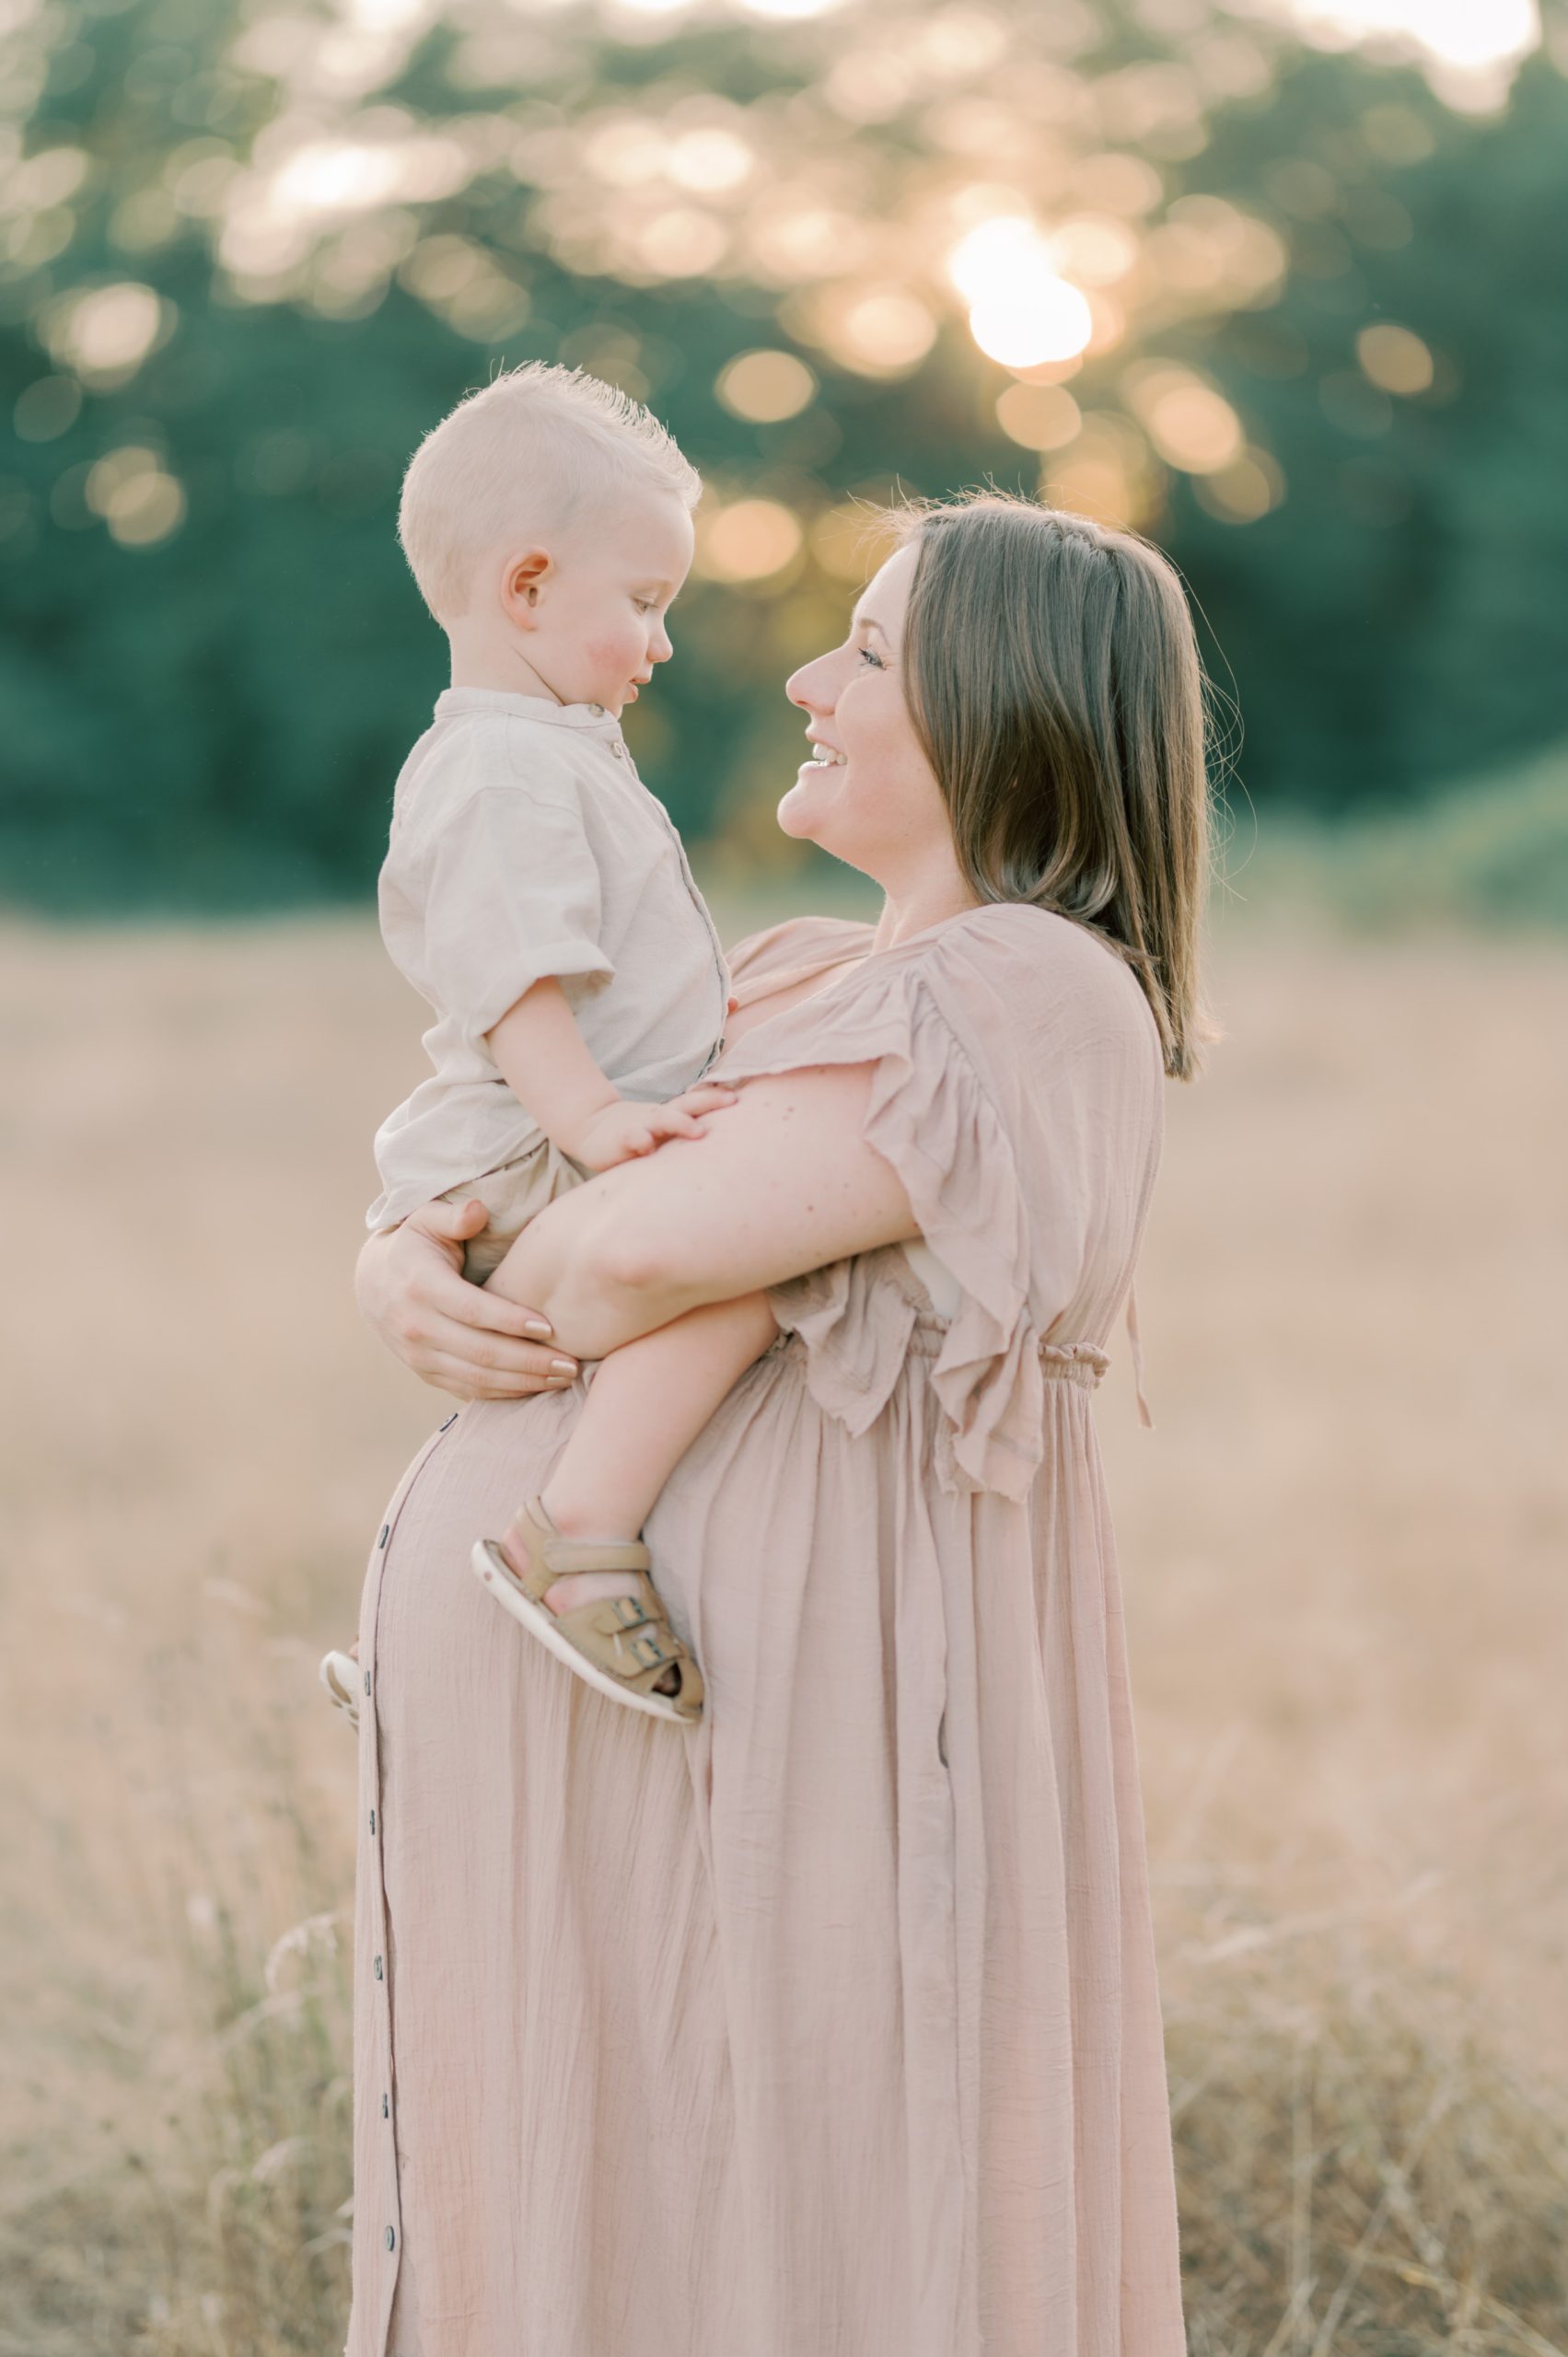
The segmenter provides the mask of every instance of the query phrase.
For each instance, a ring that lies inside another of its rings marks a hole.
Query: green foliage
[[[1559,226],[1568,205],[1568,85],[1544,63],[1525,68],[1505,119],[1477,124],[1435,118],[1400,91],[1391,136],[1434,143],[1423,160],[1374,169],[1363,130],[1375,93],[1341,61],[1313,60],[1282,84],[1265,113],[1223,123],[1208,165],[1224,179],[1325,203],[1294,224],[1294,273],[1277,307],[1236,315],[1215,337],[1210,363],[1283,468],[1289,493],[1277,510],[1242,532],[1215,522],[1183,488],[1167,528],[1237,673],[1247,729],[1244,774],[1259,797],[1280,795],[1326,813],[1420,798],[1443,783],[1493,770],[1562,731],[1568,650],[1568,481],[1562,426],[1568,398],[1568,294]],[[1390,320],[1418,334],[1437,362],[1431,391],[1412,400],[1380,392],[1357,368],[1357,331]]]
[[[1263,828],[1253,856],[1238,846],[1228,889],[1240,903],[1276,908],[1283,901],[1304,902],[1358,929],[1384,932],[1400,927],[1568,930],[1568,747],[1559,746],[1506,775],[1473,781],[1410,809],[1376,817],[1353,817],[1332,826],[1296,820]]]
[[[0,891],[44,908],[224,909],[365,894],[379,860],[394,773],[445,679],[445,648],[402,568],[393,532],[400,473],[418,438],[470,385],[534,355],[588,366],[649,398],[724,499],[767,497],[799,519],[798,554],[759,579],[695,579],[676,611],[677,658],[629,728],[648,778],[691,838],[759,856],[799,739],[782,680],[840,626],[851,581],[816,528],[846,498],[1041,482],[1041,461],[1001,430],[994,404],[1014,378],[974,346],[943,274],[941,243],[969,183],[1011,185],[1046,220],[1107,164],[1139,157],[1152,192],[1125,215],[1139,253],[1115,292],[1120,311],[1071,380],[1083,433],[1043,459],[1045,487],[1069,505],[1101,496],[1093,451],[1121,453],[1106,495],[1170,547],[1208,615],[1247,723],[1241,776],[1257,803],[1334,811],[1410,797],[1559,735],[1568,632],[1568,479],[1556,447],[1568,372],[1568,296],[1552,235],[1568,187],[1568,92],[1551,67],[1529,67],[1503,122],[1450,116],[1411,71],[1308,55],[1197,0],[1178,37],[1126,0],[1045,15],[965,62],[927,0],[889,19],[859,0],[819,23],[656,19],[607,32],[588,8],[524,17],[497,0],[464,0],[411,49],[359,32],[324,79],[328,18],[173,0],[60,1],[0,42],[15,142],[0,128],[0,393],[18,429],[0,472]],[[1189,476],[1139,422],[1130,362],[1173,359],[1229,396],[1277,504],[1249,522],[1224,470]],[[366,203],[319,204],[291,248],[256,192],[313,122],[321,142],[429,150],[411,180]],[[642,126],[674,140],[695,123],[749,145],[746,188],[662,196],[587,168],[587,142]],[[759,344],[805,357],[819,389],[803,413],[770,424],[734,415],[715,391],[726,362]],[[162,307],[149,350],[126,367],[93,362],[62,306],[128,284]],[[1250,234],[1253,274],[1183,290],[1160,256],[1163,224],[1195,238],[1193,199]],[[911,361],[859,351],[827,298],[893,288],[933,321],[929,351]],[[1402,324],[1435,355],[1429,391],[1389,397],[1357,370],[1356,334],[1378,319]],[[813,202],[831,212],[826,250],[798,267],[768,261],[768,224],[807,225]],[[649,261],[645,239],[663,222],[670,237],[731,240],[710,263]],[[1290,272],[1271,281],[1267,254],[1283,238]]]

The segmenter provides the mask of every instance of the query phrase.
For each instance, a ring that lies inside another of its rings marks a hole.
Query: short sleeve
[[[481,788],[465,798],[425,847],[424,963],[431,994],[439,1005],[458,1016],[472,1037],[482,1036],[535,982],[548,977],[610,979],[614,968],[599,945],[601,880],[574,798],[536,793],[520,784]]]
[[[960,1287],[961,1300],[947,1328],[933,1377],[947,1429],[938,1469],[946,1487],[1027,1497],[1043,1451],[1043,1391],[1038,1331],[1029,1313],[1029,1226],[1009,1136],[981,1070],[942,1004],[939,955],[881,958],[749,1032],[723,1060],[714,1075],[732,1082],[812,1066],[869,1064],[873,1069],[864,1134],[903,1181],[922,1237]],[[842,1261],[776,1288],[772,1297],[781,1325],[798,1333],[807,1351],[807,1379],[818,1402],[859,1433],[878,1414],[900,1372],[915,1310],[891,1271],[901,1253]]]

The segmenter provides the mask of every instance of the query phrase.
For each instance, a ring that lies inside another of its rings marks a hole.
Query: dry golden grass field
[[[1170,1091],[1168,1147],[1139,1292],[1156,1430],[1136,1428],[1121,1346],[1100,1414],[1124,1566],[1169,2036],[1194,2351],[1201,2357],[1412,2357],[1430,2350],[1542,2357],[1568,2349],[1565,1658],[1568,953],[1560,942],[1357,941],[1252,913],[1219,925],[1213,993],[1227,1035],[1199,1087]],[[445,1407],[377,1351],[348,1299],[375,1121],[419,1072],[418,1014],[366,923],[319,920],[163,933],[0,931],[8,1383],[4,1423],[4,1863],[0,1869],[0,2357],[335,2357],[346,2315],[347,2005],[337,1921],[352,1904],[354,1745],[314,1684],[317,1654],[353,1632],[366,1542],[401,1463]]]

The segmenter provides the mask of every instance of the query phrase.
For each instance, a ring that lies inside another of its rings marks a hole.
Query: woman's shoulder
[[[752,985],[787,971],[865,955],[876,929],[870,923],[810,915],[791,918],[743,937],[726,955],[733,981]]]
[[[1093,928],[1053,911],[1021,902],[998,902],[970,910],[906,941],[902,951],[941,1004],[993,1049],[1006,1037],[1031,1039],[1047,1029],[1057,1034],[1076,1023],[1087,1024],[1098,1034],[1121,1031],[1159,1047],[1152,1008],[1132,966],[1114,945]]]

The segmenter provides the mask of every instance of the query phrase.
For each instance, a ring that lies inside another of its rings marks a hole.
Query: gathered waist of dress
[[[1075,1383],[1086,1388],[1098,1387],[1111,1364],[1108,1353],[1088,1342],[1039,1341],[1038,1348],[1042,1375],[1050,1378]],[[918,1355],[935,1357],[941,1352],[950,1321],[929,1311],[918,1311],[908,1347]]]

